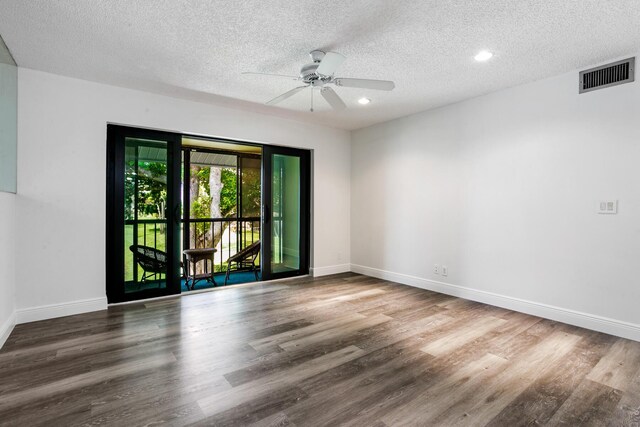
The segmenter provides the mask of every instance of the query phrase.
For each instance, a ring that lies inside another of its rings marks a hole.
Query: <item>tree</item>
[[[135,160],[131,160],[125,163],[125,219],[129,220],[135,217],[136,211],[139,218],[164,218],[165,214],[167,193],[167,165],[163,162],[140,162],[136,165]],[[137,195],[136,192],[136,175],[137,177]]]
[[[218,166],[192,166],[190,176],[191,218],[224,218],[235,215],[237,208],[237,173],[235,168],[226,168]],[[194,225],[196,243],[197,247],[211,246],[216,248],[228,226],[228,222],[214,223],[204,222]]]
[[[233,168],[222,168],[220,178],[222,186],[220,192],[220,212],[223,217],[229,217],[235,215],[237,211],[237,169]]]
[[[246,217],[260,217],[261,201],[261,176],[260,161],[257,159],[257,167],[247,167],[246,164],[243,168],[242,179],[242,211],[241,216]]]

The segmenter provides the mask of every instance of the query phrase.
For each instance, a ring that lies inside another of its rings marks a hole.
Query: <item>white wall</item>
[[[579,95],[577,71],[353,132],[352,154],[351,255],[353,270],[536,314],[640,340],[640,126],[640,82]],[[619,199],[619,215],[597,215],[596,201],[603,199]],[[449,266],[448,278],[433,273],[434,264]]]
[[[13,328],[15,320],[14,312],[15,306],[14,307],[15,262],[15,201],[16,195],[9,193],[0,192],[0,349]]]
[[[247,112],[84,81],[21,68],[19,72],[19,162],[18,166],[17,229],[21,231],[17,243],[17,296],[18,322],[104,307],[105,301],[105,221],[106,126],[109,122],[313,149],[314,173],[312,266],[316,274],[344,271],[349,269],[350,167],[350,133],[344,131]]]

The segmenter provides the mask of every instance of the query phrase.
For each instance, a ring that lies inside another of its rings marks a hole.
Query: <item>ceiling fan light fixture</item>
[[[371,101],[371,99],[364,97],[363,97],[358,100],[358,103],[362,105],[366,105],[370,103]]]
[[[484,62],[488,60],[493,57],[493,53],[489,51],[485,50],[482,50],[475,55],[474,59],[479,62]]]

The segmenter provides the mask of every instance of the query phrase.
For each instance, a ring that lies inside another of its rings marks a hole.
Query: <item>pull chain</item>
[[[310,112],[313,112],[314,111],[313,106],[313,98],[314,88],[315,87],[311,86],[311,105]]]

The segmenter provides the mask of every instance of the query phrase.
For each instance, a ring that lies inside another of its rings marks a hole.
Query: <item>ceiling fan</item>
[[[287,78],[302,82],[303,84],[267,102],[266,105],[274,105],[290,97],[307,88],[312,88],[311,93],[311,107],[310,111],[313,112],[313,88],[319,87],[321,96],[326,100],[333,109],[338,110],[345,109],[347,106],[334,90],[329,85],[333,85],[337,86],[389,91],[394,89],[395,85],[393,81],[348,78],[334,77],[334,73],[344,61],[347,57],[335,52],[326,52],[318,50],[313,50],[309,54],[313,62],[302,66],[299,76],[293,76],[255,72],[244,72],[241,74],[260,75]]]

